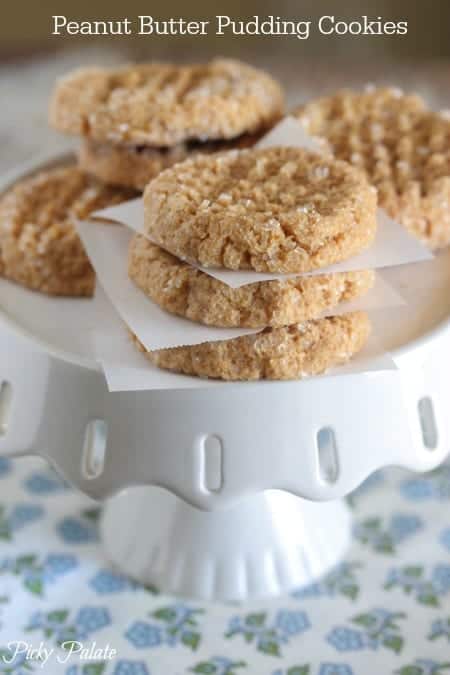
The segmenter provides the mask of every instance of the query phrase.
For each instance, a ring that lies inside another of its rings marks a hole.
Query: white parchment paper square
[[[106,293],[119,315],[148,350],[154,350],[179,346],[197,344],[209,341],[225,340],[257,332],[262,329],[238,328],[222,328],[207,326],[173,315],[162,309],[150,299],[132,281],[128,276],[127,259],[129,244],[132,237],[130,230],[119,225],[94,222],[80,222],[77,228],[91,262]],[[340,314],[351,311],[376,309],[400,306],[405,303],[401,296],[382,278],[377,276],[375,287],[362,297],[330,309],[322,315],[333,314]]]

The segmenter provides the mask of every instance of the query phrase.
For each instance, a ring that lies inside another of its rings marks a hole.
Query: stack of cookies
[[[205,65],[179,66],[164,64],[132,66],[109,70],[97,68],[79,70],[62,79],[56,86],[50,105],[50,122],[57,130],[81,136],[82,141],[77,166],[58,167],[32,176],[11,189],[0,200],[0,274],[29,288],[53,295],[78,297],[92,296],[95,286],[95,275],[75,230],[75,220],[86,218],[92,212],[134,197],[161,170],[185,158],[222,149],[249,146],[275,124],[284,112],[284,99],[280,86],[265,73],[237,61],[215,60]]]
[[[138,65],[112,70],[96,68],[80,70],[66,77],[57,87],[50,105],[50,121],[53,126],[63,132],[82,136],[82,143],[79,158],[80,166],[89,173],[108,183],[142,190],[160,171],[196,154],[208,154],[222,150],[251,146],[278,121],[284,112],[284,97],[280,86],[267,74],[237,61],[218,59],[204,65],[179,66],[159,63]]]
[[[362,173],[345,163],[298,148],[275,147],[226,152],[185,161],[163,172],[148,185],[144,195],[146,236],[136,235],[132,241],[129,254],[129,276],[145,294],[166,311],[212,326],[262,328],[261,332],[232,339],[147,352],[135,336],[136,343],[158,367],[187,374],[228,380],[295,379],[320,373],[349,360],[366,342],[369,332],[369,319],[363,312],[320,318],[341,302],[361,296],[373,285],[374,274],[368,271],[303,276],[352,257],[372,243],[376,232],[376,194]],[[235,289],[201,270],[197,266],[296,276],[252,283]]]
[[[348,360],[366,343],[370,322],[364,313],[331,316],[340,303],[363,296],[375,282],[371,271],[328,274],[319,271],[358,254],[372,243],[375,235],[377,193],[379,204],[433,249],[450,244],[450,122],[448,117],[430,112],[419,98],[384,89],[360,93],[344,92],[305,105],[294,112],[310,133],[325,140],[331,153],[320,155],[296,148],[254,149],[255,143],[284,115],[284,98],[280,86],[267,74],[234,60],[215,60],[205,65],[179,66],[159,63],[113,69],[89,68],[70,74],[57,85],[50,106],[50,120],[55,129],[81,137],[77,165],[58,167],[27,178],[0,198],[0,275],[53,296],[92,296],[96,277],[75,230],[75,222],[97,210],[130,199],[144,190],[146,236],[134,236],[129,253],[129,275],[136,285],[165,311],[206,325],[260,330],[239,338],[149,352],[147,358],[160,367],[179,372],[229,380],[288,379],[317,374]],[[260,271],[273,276],[235,289],[199,268]],[[145,351],[136,336],[132,336],[139,348]]]

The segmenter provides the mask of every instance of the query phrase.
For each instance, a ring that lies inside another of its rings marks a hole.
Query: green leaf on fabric
[[[62,648],[67,651],[75,650],[79,645],[79,642],[76,640],[64,640],[59,643],[61,647]]]
[[[167,622],[172,622],[176,617],[176,611],[170,608],[161,608],[153,612],[153,617],[160,620]]]
[[[63,649],[70,650],[74,644],[78,644],[78,632],[76,626],[68,626],[64,628],[64,633],[62,637],[58,641],[59,644]]]
[[[48,620],[52,622],[60,623],[64,623],[67,619],[69,615],[69,611],[67,610],[56,610],[49,612],[47,615]]]
[[[439,607],[440,603],[438,598],[435,594],[429,593],[431,594],[420,595],[418,598],[419,603],[426,606],[433,607]]]
[[[43,583],[41,579],[37,578],[28,578],[30,579],[25,579],[24,583],[24,587],[28,590],[35,595],[42,596],[43,592]]]
[[[147,592],[152,595],[159,595],[159,589],[158,589],[154,586],[150,584],[143,586],[143,589]]]
[[[423,675],[423,672],[421,668],[417,666],[411,665],[407,665],[396,671],[394,671],[400,675]]]
[[[342,594],[347,597],[354,601],[355,600],[356,600],[359,594],[359,586],[356,584],[352,585],[349,585],[342,588]]]
[[[394,651],[397,655],[401,652],[404,642],[403,638],[398,635],[390,635],[383,638],[382,643],[385,647]]]
[[[403,572],[408,576],[415,578],[419,578],[422,577],[424,571],[422,566],[407,566],[403,568]]]
[[[21,556],[20,556],[16,558],[16,565],[17,565],[22,568],[25,567],[27,568],[34,565],[37,559],[37,555],[33,554],[29,554]]]
[[[258,650],[266,654],[274,656],[280,656],[280,651],[278,643],[274,641],[266,641],[268,642],[263,642],[258,645]]]
[[[12,538],[11,532],[8,523],[0,521],[0,540],[6,541],[10,541]]]
[[[395,553],[395,547],[391,537],[387,534],[383,534],[378,542],[376,543],[375,548],[377,552],[389,555]]]
[[[102,675],[106,669],[106,662],[97,662],[99,663],[85,664],[82,670],[82,675]]]
[[[192,672],[197,673],[204,675],[214,675],[217,671],[217,667],[213,664],[209,662],[203,662],[198,664],[191,669]]]
[[[101,509],[97,508],[93,508],[91,509],[86,509],[82,511],[82,516],[93,522],[99,521],[98,520],[100,516],[101,510]]]
[[[370,517],[372,518],[368,518],[362,522],[362,525],[368,529],[373,530],[379,530],[381,526],[382,521],[380,517]]]
[[[181,640],[183,644],[189,647],[193,650],[196,650],[200,642],[201,636],[199,633],[191,631],[185,631],[182,635]]]
[[[247,615],[245,621],[246,625],[251,626],[260,627],[264,625],[266,618],[266,614],[267,613],[264,612],[260,613],[255,613]]]
[[[367,628],[372,627],[376,622],[376,618],[370,614],[369,613],[366,613],[355,616],[351,621],[356,624]]]

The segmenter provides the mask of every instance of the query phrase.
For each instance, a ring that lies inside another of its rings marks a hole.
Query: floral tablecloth
[[[21,675],[43,672],[52,675],[177,675],[184,673],[227,675],[439,675],[450,671],[450,464],[422,477],[392,469],[374,475],[348,499],[354,514],[354,540],[346,560],[319,583],[278,598],[242,605],[205,604],[161,595],[156,588],[143,588],[114,571],[103,557],[98,537],[98,505],[69,488],[38,458],[14,460],[0,459],[0,672]]]

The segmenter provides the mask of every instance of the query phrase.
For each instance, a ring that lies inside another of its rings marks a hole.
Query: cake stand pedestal
[[[200,598],[239,601],[254,597],[278,594],[307,584],[320,577],[342,559],[350,539],[350,514],[343,500],[320,503],[311,502],[283,492],[271,491],[245,499],[235,506],[210,512],[204,512],[187,504],[172,494],[157,488],[134,488],[106,502],[101,528],[106,555],[123,571],[144,584],[152,584],[166,592]]]

